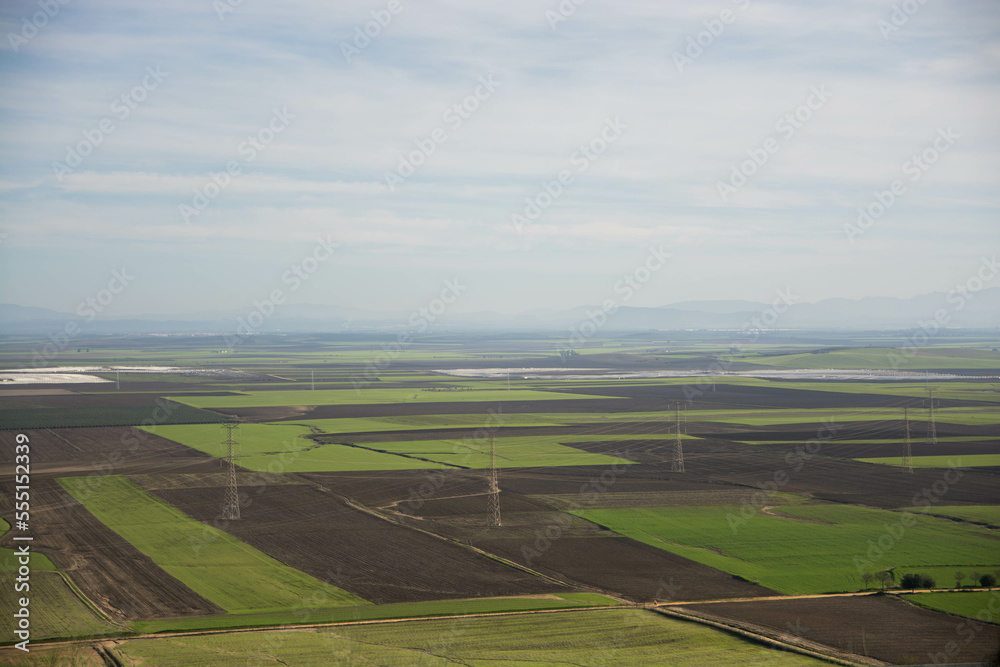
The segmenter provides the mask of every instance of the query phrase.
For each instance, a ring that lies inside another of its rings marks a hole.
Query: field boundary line
[[[97,606],[72,580],[66,573],[56,568],[55,572],[62,578],[69,588],[87,608],[101,619],[109,623],[129,632],[133,632],[132,628],[124,624],[117,622]]]
[[[726,622],[700,616],[693,613],[686,613],[673,609],[666,609],[658,607],[649,607],[650,611],[670,617],[706,625],[775,649],[797,653],[836,664],[851,667],[864,667],[885,666],[893,664],[872,658],[857,656],[850,659],[822,652],[816,649],[774,637],[750,630],[740,624]],[[842,654],[846,653],[819,643],[808,641],[809,644]]]
[[[393,524],[431,536],[435,538],[461,547],[495,561],[532,575],[567,587],[571,589],[583,589],[617,599],[619,598],[604,591],[590,587],[584,587],[572,584],[536,571],[532,569],[487,552],[469,544],[442,536],[420,528],[401,523],[371,508],[356,504],[351,499],[338,495],[348,505],[356,509]]]

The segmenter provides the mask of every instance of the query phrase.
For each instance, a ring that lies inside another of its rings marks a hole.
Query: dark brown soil
[[[971,663],[996,659],[1000,645],[1000,626],[979,623],[958,617],[917,607],[891,596],[866,596],[818,599],[804,599],[694,605],[684,607],[690,611],[765,627],[771,630],[800,635],[804,638],[854,653],[897,664]]]
[[[456,544],[374,516],[350,506],[335,494],[310,485],[263,486],[261,493],[253,493],[241,507],[241,520],[225,523],[224,529],[252,546],[291,566],[376,603],[516,595],[567,591],[565,587],[508,566]],[[218,517],[222,498],[219,488],[158,490],[155,494],[198,520],[211,521]]]
[[[31,479],[31,519],[32,549],[45,554],[92,600],[114,619],[121,621],[141,620],[186,615],[201,615],[223,613],[222,609],[200,596],[163,570],[150,559],[102,523],[60,487],[54,479],[33,475]],[[12,516],[11,493],[0,493],[0,512],[6,517]],[[14,548],[13,531],[0,539],[0,546]]]
[[[728,574],[665,551],[622,537],[562,537],[559,524],[540,527],[536,536],[520,539],[493,539],[477,541],[475,545],[513,561],[561,579],[617,593],[633,601],[644,602],[678,599],[712,599],[777,595],[774,591],[735,578]]]

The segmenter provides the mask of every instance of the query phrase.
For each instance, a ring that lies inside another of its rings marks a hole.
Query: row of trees
[[[884,590],[893,587],[896,581],[895,567],[880,572],[863,574],[861,577],[866,589],[875,585],[879,586]],[[902,576],[899,582],[902,589],[935,588],[936,584],[934,579],[924,573],[910,573]],[[991,588],[997,585],[997,577],[993,574],[974,571],[970,574],[973,586],[978,585],[985,588]],[[965,580],[970,576],[961,571],[955,571],[955,586],[961,588]]]

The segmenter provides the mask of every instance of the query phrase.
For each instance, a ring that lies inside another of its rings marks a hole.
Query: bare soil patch
[[[684,610],[766,627],[773,631],[790,632],[811,640],[857,654],[872,657],[895,664],[970,663],[995,659],[1000,648],[1000,625],[976,624],[978,631],[973,630],[966,619],[913,606],[893,596],[854,597],[820,598],[709,604],[685,606]]]

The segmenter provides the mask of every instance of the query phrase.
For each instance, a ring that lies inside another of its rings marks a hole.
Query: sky
[[[798,301],[943,293],[968,280],[999,245],[1000,5],[993,0],[809,3],[788,1],[520,0],[498,3],[445,0],[304,1],[192,0],[140,4],[129,0],[7,0],[0,7],[0,302],[73,312],[87,299],[105,296],[101,316],[230,311],[269,301],[407,312],[444,297],[453,312],[516,312],[602,303],[652,307],[689,300],[742,299],[767,303],[790,291]]]

